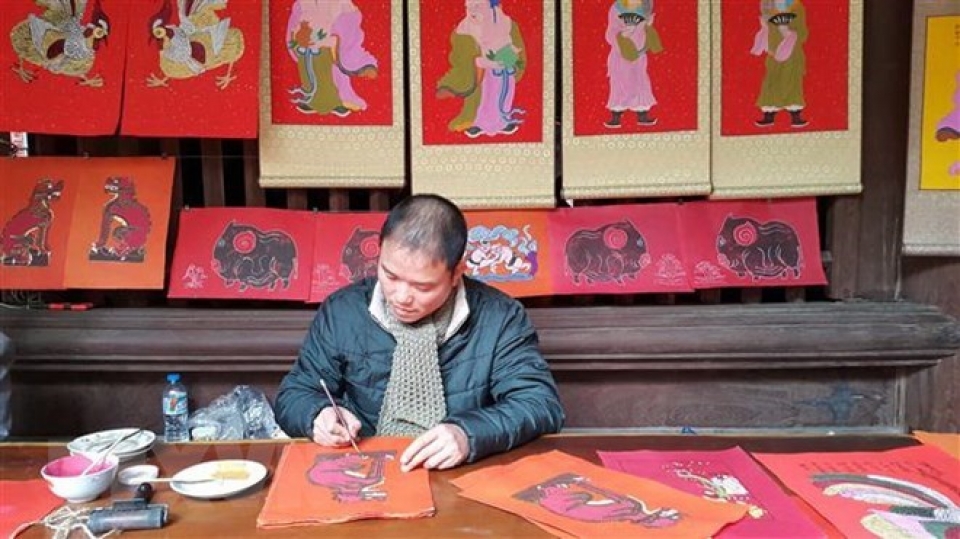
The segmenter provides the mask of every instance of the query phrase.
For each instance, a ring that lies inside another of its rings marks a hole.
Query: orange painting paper
[[[45,481],[38,479],[25,481],[0,481],[0,537],[14,537],[31,523],[43,517],[61,504],[62,500],[50,491]]]
[[[549,261],[548,220],[550,212],[532,210],[528,211],[472,211],[465,214],[468,225],[468,240],[465,252],[465,274],[493,286],[514,297],[549,295],[554,293]]]
[[[937,433],[922,431],[913,431],[913,436],[926,445],[931,445],[940,448],[955,458],[960,459],[960,433]]]
[[[74,169],[66,164],[69,160],[34,158],[0,159],[0,179],[3,187],[0,201],[0,289],[43,290],[64,288],[64,272],[74,203],[80,180]]]
[[[103,158],[74,160],[69,166],[80,178],[72,223],[65,275],[66,288],[107,289],[163,289],[164,273],[175,159],[148,158]]]
[[[746,507],[711,502],[665,486],[656,482],[609,470],[557,451],[548,453],[527,457],[508,465],[483,469],[458,478],[452,483],[462,489],[459,495],[517,514],[558,535],[581,537],[632,537],[641,535],[655,537],[709,537],[725,526],[741,519],[746,513]]]
[[[435,511],[427,471],[422,467],[406,473],[400,472],[399,457],[410,442],[409,438],[377,437],[362,440],[359,445],[366,458],[359,455],[351,448],[329,448],[310,443],[293,443],[284,448],[264,505],[257,519],[258,528],[272,528],[339,523],[354,520],[380,518],[414,518],[432,516]]]

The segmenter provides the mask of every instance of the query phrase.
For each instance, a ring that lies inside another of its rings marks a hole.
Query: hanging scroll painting
[[[3,195],[0,200],[0,288],[27,290],[62,289],[74,203],[80,182],[63,163],[75,162],[80,159],[30,158],[0,159],[0,176],[3,180]]]
[[[392,65],[391,8],[389,0],[361,0],[318,2],[306,0],[270,0],[270,35],[274,37],[270,49],[272,122],[279,125],[391,125],[393,118],[392,79],[390,75]]]
[[[563,198],[612,198],[678,195],[701,195],[709,193],[710,123],[710,5],[694,0],[565,0],[561,3],[563,34],[570,37],[562,41],[564,88],[562,99]]]
[[[736,447],[719,451],[648,451],[597,452],[605,467],[651,480],[714,502],[747,506],[747,515],[741,520],[725,528],[714,536],[719,539],[773,537],[782,536],[787,529],[791,537],[810,539],[824,538],[828,535],[809,519],[767,473],[742,449]]]
[[[956,537],[960,532],[960,490],[957,480],[960,475],[960,462],[934,447],[918,446],[877,452],[804,453],[798,454],[752,454],[781,482],[814,508],[839,530],[843,537],[897,537],[942,538]]]
[[[376,277],[380,250],[380,231],[387,215],[381,212],[375,213],[319,213],[315,215],[315,240],[312,283],[308,301],[314,303],[322,301],[333,292],[340,288],[368,277]]]
[[[266,0],[264,14],[264,33],[260,88],[260,185],[264,187],[399,188],[404,187],[404,105],[403,0],[343,0],[324,2],[305,0]]]
[[[130,28],[125,40],[128,56],[121,133],[125,135],[175,137],[256,138],[262,7],[260,0],[204,1],[172,0],[139,0],[129,4]]]
[[[441,2],[419,0],[411,3],[410,53],[412,138],[412,187],[414,192],[434,192],[448,197],[465,209],[494,209],[500,207],[552,207],[554,203],[554,120],[553,109],[555,52],[553,42],[555,33],[553,4],[534,0],[456,0]]]
[[[696,0],[582,0],[573,2],[571,11],[573,59],[574,132],[575,136],[682,131],[696,131],[698,124],[698,39],[702,30],[698,25],[698,8]]]
[[[180,211],[179,233],[170,272],[169,298],[197,298],[307,300],[310,289],[314,239],[313,212],[232,207],[188,209]]]
[[[918,0],[914,5],[911,93],[911,105],[903,238],[903,252],[909,255],[945,256],[960,256],[960,138],[960,6],[953,0]]]
[[[83,0],[48,2],[38,2],[34,0],[4,0],[0,15],[0,95],[0,131],[22,131],[36,133],[80,135],[112,135],[119,123],[125,59],[125,41],[129,8],[125,2],[118,0]]]
[[[862,189],[859,181],[861,117],[862,0],[764,0],[757,2],[728,1],[713,3],[715,25],[714,48],[714,93],[721,97],[713,102],[713,125],[712,175],[715,198],[745,198],[857,193]]]
[[[827,284],[821,258],[817,221],[816,200],[812,198],[765,201],[701,201],[684,204],[682,208],[681,224],[686,260],[694,287],[698,289],[729,287],[804,286]]]
[[[678,206],[674,204],[651,204],[646,205],[622,205],[602,207],[585,207],[555,210],[551,215],[549,244],[554,246],[551,265],[556,273],[554,291],[560,294],[610,294],[692,292],[683,258]]]
[[[73,214],[65,275],[66,288],[107,289],[162,289],[164,285],[168,225],[176,159],[148,158],[100,158],[80,159],[70,166],[81,176]]]
[[[543,3],[539,1],[495,0],[476,0],[433,2],[421,1],[420,21],[421,87],[423,118],[423,141],[425,145],[448,144],[483,144],[503,142],[542,142],[543,76]]]
[[[499,211],[481,212],[466,212],[468,227],[468,239],[464,256],[465,266],[464,275],[482,281],[516,297],[548,295],[554,292],[548,235],[549,212],[532,210],[508,212]]]

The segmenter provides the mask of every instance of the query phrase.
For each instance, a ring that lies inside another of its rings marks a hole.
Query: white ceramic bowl
[[[59,458],[48,463],[41,470],[41,475],[47,482],[53,493],[71,503],[81,503],[94,500],[111,486],[117,474],[119,459],[114,455],[110,455],[97,467],[84,475],[79,474],[93,461],[87,456],[78,454]]]

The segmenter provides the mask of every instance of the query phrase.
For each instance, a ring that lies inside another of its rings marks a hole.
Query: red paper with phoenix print
[[[777,484],[760,467],[748,454],[738,447],[719,451],[648,451],[597,452],[605,467],[655,481],[711,501],[744,505],[749,512],[742,520],[723,529],[714,537],[726,539],[741,537],[778,537],[786,530],[790,530],[790,537],[801,539],[823,538],[828,535],[812,522]]]
[[[261,0],[226,1],[196,0],[139,0],[129,3],[130,27],[126,40],[128,55],[121,133],[127,135],[180,137],[253,138],[257,136],[261,31]]]
[[[487,283],[515,297],[546,295],[554,293],[548,236],[548,225],[550,212],[531,210],[527,211],[481,211],[465,212],[468,225],[468,240],[464,257],[465,263],[465,275]]]
[[[35,158],[0,159],[0,176],[3,180],[3,195],[0,200],[0,288],[7,289],[39,290],[64,288],[64,273],[75,198],[81,180],[74,167],[64,165],[81,159]]]
[[[535,0],[457,0],[440,2],[420,0],[420,44],[421,58],[423,138],[424,145],[543,142],[543,69],[554,69],[544,65],[543,37],[544,9],[553,9],[553,4]]]
[[[848,129],[848,85],[850,7],[849,0],[765,0],[761,1],[726,1],[721,3],[721,49],[722,59],[721,88],[721,132],[722,136],[823,131],[843,131]]]
[[[359,455],[351,448],[330,448],[311,443],[291,443],[284,448],[263,507],[257,518],[257,527],[263,529],[338,523],[361,519],[412,518],[431,516],[435,511],[427,469],[420,467],[408,472],[400,472],[399,457],[409,444],[411,439],[398,437],[374,437],[361,440],[358,445],[364,456]]]
[[[368,277],[376,277],[380,251],[380,231],[386,216],[382,211],[373,213],[321,213],[315,215],[315,241],[312,282],[308,302],[321,302],[335,290]]]
[[[746,507],[712,502],[651,481],[600,467],[558,451],[526,457],[507,465],[485,468],[463,475],[451,482],[461,490],[460,495],[516,514],[552,532],[558,531],[577,537],[709,537],[725,526],[742,518],[746,512]]]
[[[314,239],[313,212],[258,208],[231,208],[189,209],[181,211],[178,236],[170,276],[169,298],[214,298],[296,300],[305,301],[309,296]]]
[[[125,58],[125,40],[129,7],[123,0],[61,0],[44,2],[35,0],[5,0],[0,11],[0,66],[0,131],[22,131],[26,132],[79,135],[109,135],[115,133],[120,116]]]
[[[679,226],[678,206],[674,204],[648,204],[560,209],[552,212],[550,219],[550,243],[555,246],[551,256],[551,265],[556,273],[554,280],[554,292],[564,294],[616,294],[650,292],[684,292],[691,291],[684,262]]]
[[[168,227],[176,159],[147,158],[99,158],[79,159],[69,167],[83,175],[83,180],[79,185],[72,222],[65,278],[67,288],[122,289],[163,289],[165,276]]]
[[[782,483],[820,513],[846,537],[899,537],[952,538],[960,535],[960,462],[935,447],[918,446],[875,452],[851,452],[784,454],[752,454]]]
[[[574,135],[607,135],[696,130],[698,109],[698,58],[701,27],[698,22],[697,0],[675,0],[655,2],[651,0],[577,0],[572,2]]]
[[[270,68],[272,119],[273,124],[320,125],[393,125],[393,83],[392,71],[394,39],[391,20],[394,3],[390,0],[346,0],[323,2],[307,0],[271,0],[270,5]]]
[[[693,202],[682,205],[681,229],[689,274],[696,289],[731,287],[804,286],[827,284],[821,258],[815,198],[792,199],[726,201],[718,200]]]

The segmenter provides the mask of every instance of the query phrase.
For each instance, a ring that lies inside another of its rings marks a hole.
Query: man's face
[[[459,281],[463,271],[461,264],[454,271],[450,271],[443,262],[418,251],[412,251],[389,240],[385,240],[381,249],[378,266],[378,280],[387,302],[387,306],[398,320],[407,324],[414,323],[436,312],[445,302]]]

